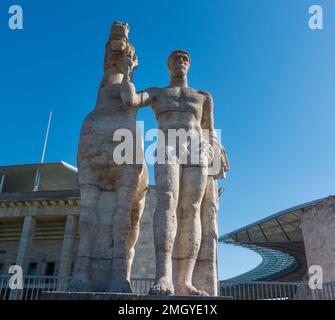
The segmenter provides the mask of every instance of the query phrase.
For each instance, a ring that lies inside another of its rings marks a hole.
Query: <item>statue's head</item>
[[[135,63],[137,66],[137,58],[135,54],[135,50],[133,46],[128,42],[128,36],[130,29],[128,24],[123,22],[113,22],[109,39],[106,45],[105,60],[104,67],[104,71],[107,72],[113,69],[118,71],[122,73],[123,71],[122,64],[123,66],[123,56],[128,55]]]
[[[129,26],[127,23],[119,22],[113,22],[113,24],[111,30],[109,41],[109,45],[110,45],[113,51],[117,51],[122,52],[127,49],[129,30],[130,32]]]
[[[176,50],[171,53],[168,59],[168,69],[171,76],[172,77],[182,78],[182,77],[186,76],[190,66],[190,62],[191,62],[190,56],[187,51],[181,50]]]

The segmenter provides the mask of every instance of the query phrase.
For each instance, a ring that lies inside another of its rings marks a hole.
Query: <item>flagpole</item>
[[[44,162],[45,153],[48,139],[49,132],[51,121],[52,115],[52,111],[50,111],[48,124],[45,138],[43,150],[42,154],[41,163],[45,163]]]
[[[48,124],[45,137],[44,143],[41,160],[41,164],[45,163],[44,162],[44,160],[46,149],[48,138],[51,121],[52,115],[52,111],[50,111],[49,117]],[[39,190],[40,180],[40,171],[41,170],[37,169],[35,177],[34,185],[33,190],[34,192]]]

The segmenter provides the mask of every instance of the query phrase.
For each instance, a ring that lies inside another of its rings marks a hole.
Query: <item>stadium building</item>
[[[14,264],[22,266],[24,274],[33,277],[57,277],[57,288],[60,289],[64,287],[68,278],[72,273],[78,246],[78,221],[80,210],[80,195],[77,180],[77,169],[64,162],[54,163],[4,166],[0,166],[0,275],[8,275],[9,267]],[[146,204],[141,222],[141,232],[135,248],[136,252],[132,273],[134,279],[153,279],[155,267],[152,224],[152,218],[156,204],[155,189],[150,185],[146,198]]]
[[[25,290],[19,293],[19,298],[38,298],[38,294],[42,289],[55,290],[64,289],[73,269],[78,246],[78,221],[80,210],[80,195],[77,180],[77,169],[63,161],[58,163],[0,166],[0,300],[9,298],[8,279],[8,268],[14,264],[22,266],[25,277]],[[335,196],[325,198],[303,204],[280,212],[220,237],[219,242],[240,246],[253,250],[262,257],[262,261],[255,269],[233,278],[220,282],[221,294],[236,299],[300,299],[313,297],[306,287],[306,278],[310,266],[317,265],[323,269],[323,282],[330,285],[327,298],[335,299]],[[135,248],[136,252],[132,272],[132,285],[136,293],[147,293],[155,275],[155,262],[152,223],[153,215],[156,205],[155,186],[149,186],[146,198],[146,203],[140,227],[141,232]]]
[[[324,281],[328,282],[335,281],[335,196],[329,196],[329,197],[302,204],[277,213],[268,217],[220,237],[219,241],[223,243],[235,245],[250,249],[259,254],[262,258],[262,262],[254,269],[246,273],[228,280],[237,281],[303,281],[304,277],[308,275],[308,268],[313,265],[319,265],[323,268]]]

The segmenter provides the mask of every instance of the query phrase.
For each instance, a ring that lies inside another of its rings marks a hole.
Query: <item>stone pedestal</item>
[[[196,296],[185,296],[151,295],[141,295],[121,293],[110,293],[88,292],[59,292],[61,291],[47,292],[48,291],[41,293],[40,300],[119,300],[138,301],[147,300],[145,301],[163,300],[167,300],[171,301],[176,300],[202,300],[206,301],[213,300],[232,300],[232,297]]]

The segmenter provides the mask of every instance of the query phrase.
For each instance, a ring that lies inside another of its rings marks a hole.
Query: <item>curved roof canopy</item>
[[[294,281],[301,280],[307,271],[307,263],[302,232],[300,228],[300,218],[305,209],[318,204],[327,198],[324,198],[309,202],[281,211],[266,218],[219,237],[219,241],[223,243],[237,245],[251,249],[261,255],[262,261],[256,268],[246,273],[228,280],[241,281],[271,280],[288,281]]]

